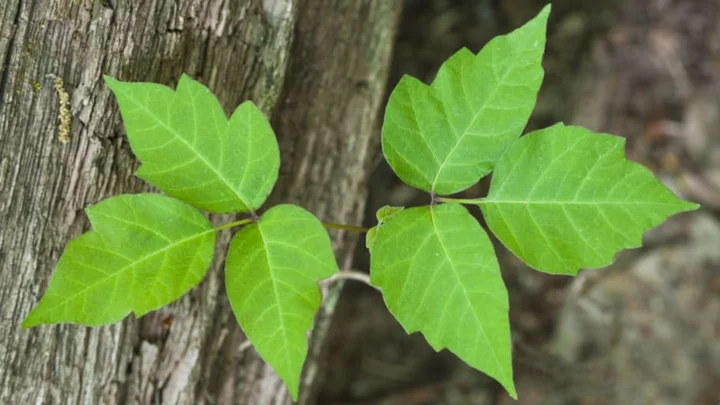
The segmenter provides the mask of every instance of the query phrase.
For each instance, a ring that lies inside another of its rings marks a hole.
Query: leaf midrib
[[[478,110],[469,123],[462,131],[462,133],[453,147],[442,162],[433,181],[431,189],[434,194],[438,182],[442,173],[450,158],[461,143],[464,138],[468,135],[470,129],[474,124],[478,117],[482,114],[498,92],[499,88],[503,86],[506,79],[512,69],[513,71],[515,67],[514,65],[510,68],[508,68],[498,82],[490,96],[486,100]],[[462,84],[463,92],[465,92],[465,88]],[[477,54],[472,57],[476,58]],[[444,100],[443,105],[444,107]]]
[[[262,228],[261,221],[257,221],[256,225],[263,244],[263,251],[265,254],[266,261],[270,275],[271,283],[272,281],[273,292],[280,322],[280,328],[284,337],[284,341],[289,342],[288,332],[282,310],[280,297],[279,296],[278,288],[273,271],[267,247],[268,247]],[[286,346],[284,353],[286,354],[285,358],[286,372],[292,371],[292,366],[288,348]]]
[[[431,223],[432,221],[434,231],[447,258],[454,275],[468,303],[472,309],[472,312],[478,323],[488,346],[499,369],[507,376],[507,370],[500,362],[495,350],[492,346],[482,321],[478,316],[473,306],[467,291],[459,275],[455,269],[455,267],[448,250],[444,243],[438,228],[435,216],[434,207],[430,205]]]

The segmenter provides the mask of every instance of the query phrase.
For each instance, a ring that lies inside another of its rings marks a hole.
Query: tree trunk
[[[210,86],[228,112],[245,99],[252,99],[270,116],[278,136],[282,158],[281,175],[269,205],[283,201],[300,204],[330,222],[360,223],[370,160],[377,147],[376,127],[400,1],[376,0],[62,0],[4,0],[0,2],[0,303],[0,404],[280,404],[289,402],[284,386],[252,349],[242,350],[244,337],[224,295],[222,266],[230,232],[219,235],[216,259],[205,280],[177,303],[143,317],[100,328],[59,325],[20,330],[20,323],[43,293],[65,244],[89,227],[83,208],[110,196],[150,189],[133,174],[137,164],[124,137],[116,103],[101,78],[104,73],[126,81],[153,81],[174,86],[182,71]],[[340,287],[325,292],[325,303],[315,325],[301,391],[301,403],[312,403],[313,382],[321,345]],[[348,263],[357,237],[338,232],[331,234],[341,268]],[[71,116],[69,134],[58,115]],[[231,217],[213,216],[216,224]]]

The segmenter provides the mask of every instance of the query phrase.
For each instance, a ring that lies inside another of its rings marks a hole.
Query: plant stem
[[[359,232],[365,233],[369,231],[369,228],[345,224],[332,223],[326,222],[322,222],[323,226],[327,228],[339,229],[343,230]],[[254,217],[252,218],[247,218],[229,223],[218,226],[213,230],[218,231],[238,226],[242,226],[252,222],[257,222],[260,218]]]
[[[437,201],[449,203],[456,203],[474,205],[478,205],[484,203],[485,198],[467,199],[462,199],[443,197],[436,197]]]
[[[337,229],[357,232],[366,233],[369,231],[369,228],[351,225],[326,222],[322,222],[323,226],[327,228]]]
[[[379,288],[371,284],[369,275],[363,272],[358,271],[354,270],[341,270],[328,279],[322,281],[323,284],[331,284],[340,280],[353,280],[358,281],[367,285],[379,291]]]
[[[233,227],[245,225],[247,224],[256,221],[252,218],[248,218],[244,219],[225,224],[219,226],[213,229],[216,231],[218,231],[226,229]]]
[[[343,224],[337,224],[333,222],[322,222],[323,226],[326,228],[341,229],[345,231],[362,232],[366,232],[371,229],[360,226],[351,225]],[[221,231],[224,229],[233,228],[233,227],[246,225],[252,222],[256,222],[258,220],[254,218],[246,218],[238,221],[232,222],[225,224],[221,225],[214,229],[216,231]]]

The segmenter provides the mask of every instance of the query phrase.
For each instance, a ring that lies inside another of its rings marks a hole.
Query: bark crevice
[[[2,64],[0,64],[1,73],[0,76],[0,94],[4,94],[9,80],[9,75],[11,70],[9,65],[13,58],[13,54],[16,44],[15,44],[22,7],[22,0],[18,0],[17,5],[17,9],[11,23],[12,25],[11,31],[6,49],[2,58]],[[4,97],[0,97],[0,113],[2,112],[4,103]]]

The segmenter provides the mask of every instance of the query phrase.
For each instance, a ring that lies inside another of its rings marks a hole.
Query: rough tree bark
[[[41,296],[65,244],[89,227],[82,209],[108,196],[150,189],[132,174],[137,164],[124,137],[116,104],[101,78],[104,73],[129,81],[150,81],[174,85],[183,71],[212,88],[228,111],[244,99],[252,99],[272,117],[282,153],[282,173],[269,204],[285,201],[300,204],[327,221],[360,223],[371,153],[376,147],[375,124],[381,102],[400,0],[103,0],[0,0],[0,396],[1,404],[287,404],[285,388],[252,349],[240,351],[244,337],[232,315],[223,290],[221,266],[229,233],[220,236],[215,263],[205,280],[188,295],[169,307],[144,317],[101,328],[60,325],[21,330],[19,323]],[[300,403],[311,403],[317,358],[339,287],[326,291],[325,305],[316,322]],[[333,232],[333,240],[341,267],[348,263],[356,237]],[[66,108],[72,118],[68,144],[59,141],[59,116]],[[70,99],[66,106],[62,101],[65,91]],[[215,216],[216,223],[229,218]]]

